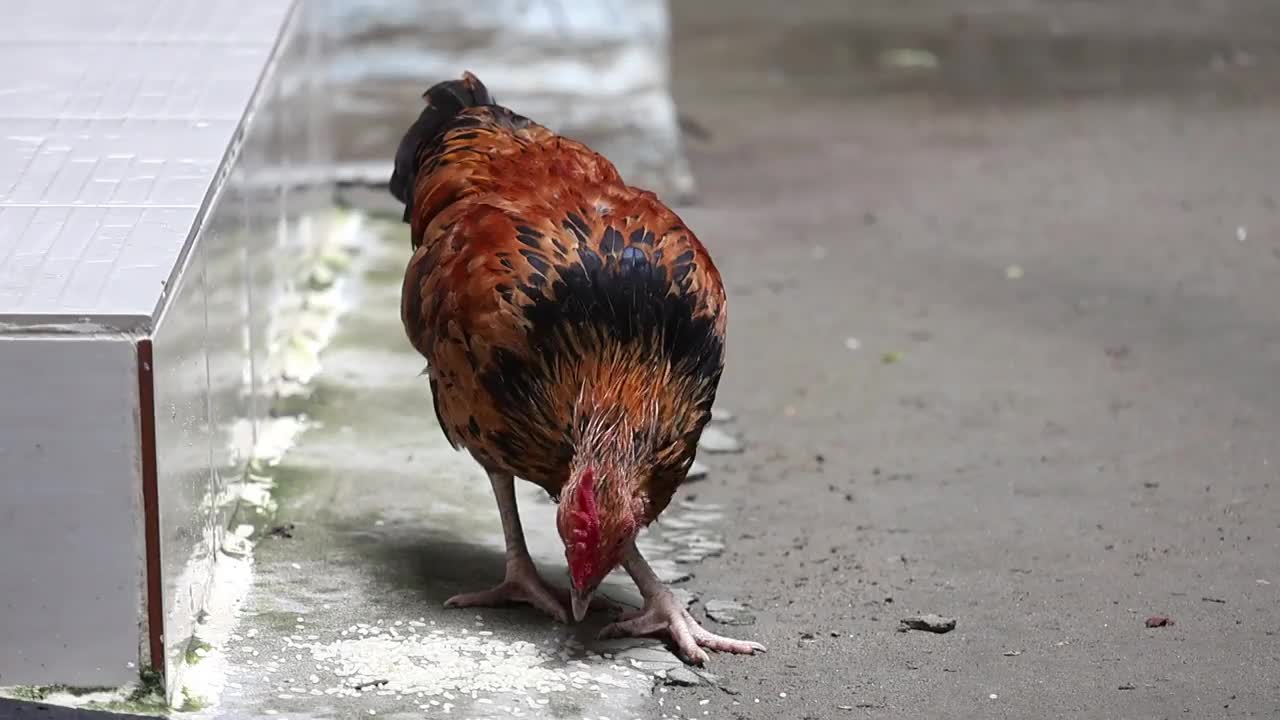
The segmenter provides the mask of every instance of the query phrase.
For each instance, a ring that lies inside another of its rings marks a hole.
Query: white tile
[[[74,0],[15,0],[5,5],[7,22],[0,29],[0,325],[58,323],[74,313],[95,320],[126,318],[148,326],[166,294],[165,286],[193,238],[193,226],[205,206],[294,3],[284,0],[257,2],[249,0],[127,0],[104,5]],[[169,212],[162,222],[148,222],[157,210]]]

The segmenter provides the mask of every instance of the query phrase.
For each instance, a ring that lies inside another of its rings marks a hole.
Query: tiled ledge
[[[0,339],[0,685],[114,686],[137,680],[144,669],[168,676],[203,602],[225,518],[218,501],[227,480],[237,477],[265,406],[261,399],[268,345],[268,309],[295,279],[277,270],[299,254],[308,198],[257,176],[282,176],[281,168],[323,162],[323,157],[290,156],[290,147],[324,148],[324,142],[280,142],[319,135],[325,122],[306,100],[315,89],[305,70],[319,40],[309,31],[308,7],[288,0],[129,1],[102,6],[75,0],[19,1],[0,35]]]

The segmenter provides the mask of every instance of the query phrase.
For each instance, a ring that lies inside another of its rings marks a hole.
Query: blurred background
[[[328,42],[321,69],[332,90],[336,158],[342,178],[386,181],[388,154],[420,111],[425,78],[455,77],[465,68],[482,78],[498,100],[598,149],[625,170],[630,180],[676,199],[690,199],[695,186],[680,141],[675,109],[670,92],[670,19],[665,0],[594,0],[588,2],[529,0],[440,0],[436,2],[407,2],[403,0],[359,0],[328,3],[318,17]]]

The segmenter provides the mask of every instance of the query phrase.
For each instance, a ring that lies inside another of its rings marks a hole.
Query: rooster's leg
[[[445,602],[446,607],[492,607],[525,602],[541,610],[560,622],[567,623],[570,617],[563,603],[556,597],[556,592],[542,580],[527,550],[518,511],[513,476],[490,471],[489,476],[498,506],[505,538],[505,579],[500,585],[488,590],[456,595]]]
[[[675,643],[681,656],[688,662],[703,664],[709,658],[702,648],[738,654],[751,654],[764,651],[765,647],[759,643],[736,640],[716,635],[702,628],[685,607],[658,578],[633,542],[626,551],[623,564],[644,598],[644,608],[603,629],[600,638],[649,635],[667,633]]]

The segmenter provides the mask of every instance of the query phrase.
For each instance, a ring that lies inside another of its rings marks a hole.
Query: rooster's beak
[[[593,592],[590,590],[580,590],[577,588],[570,588],[572,614],[575,622],[581,622],[586,615],[590,607]]]

